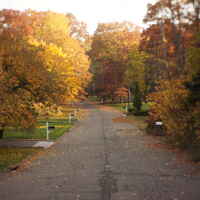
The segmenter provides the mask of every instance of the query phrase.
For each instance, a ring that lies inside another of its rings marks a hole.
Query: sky
[[[24,10],[29,8],[31,9],[40,11],[47,10],[64,13],[72,13],[76,16],[78,20],[84,21],[88,26],[88,32],[93,33],[96,28],[98,23],[106,22],[121,21],[129,21],[135,24],[140,26],[144,26],[142,21],[146,13],[148,3],[152,3],[157,0],[4,0],[0,4],[0,9],[8,8],[20,10]]]

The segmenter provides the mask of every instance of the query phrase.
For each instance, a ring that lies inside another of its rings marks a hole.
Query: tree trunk
[[[4,138],[3,137],[4,129],[0,129],[0,139]]]

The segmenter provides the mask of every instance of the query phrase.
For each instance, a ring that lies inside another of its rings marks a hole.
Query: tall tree
[[[115,23],[99,24],[93,38],[92,48],[89,54],[92,60],[92,70],[94,74],[94,81],[96,89],[97,94],[103,97],[109,97],[114,98],[116,89],[124,86],[124,75],[128,64],[129,54],[133,47],[137,46],[139,42],[140,34],[140,29],[136,26],[127,22],[122,23]]]
[[[76,100],[83,92],[84,88],[89,80],[89,75],[88,71],[89,63],[88,59],[84,52],[83,48],[80,47],[79,42],[69,36],[69,25],[64,15],[50,12],[19,11],[11,10],[4,10],[0,12],[0,39],[1,43],[0,48],[0,101],[1,105],[0,112],[0,124],[1,134],[5,127],[10,126],[29,127],[34,125],[37,117],[37,112],[35,105],[39,103],[47,106],[52,105],[59,105],[67,102]]]
[[[166,128],[166,133],[171,141],[176,145],[186,148],[196,145],[199,147],[199,125],[200,117],[199,112],[200,108],[199,99],[199,79],[200,67],[199,45],[200,37],[199,39],[200,5],[200,0],[158,0],[155,4],[149,5],[145,21],[153,23],[142,35],[141,49],[150,53],[153,59],[164,61],[167,65],[166,72],[172,69],[176,70],[172,73],[170,73],[170,76],[160,79],[154,93],[150,95],[150,100],[154,102],[150,114],[152,120],[162,120]],[[153,42],[151,41],[157,37],[160,42]],[[161,50],[161,54],[159,54],[159,49]]]
[[[81,41],[83,41],[87,39],[89,34],[87,31],[87,24],[83,22],[78,20],[72,13],[67,13],[66,16],[68,18],[70,27],[70,36],[73,38],[77,39]]]

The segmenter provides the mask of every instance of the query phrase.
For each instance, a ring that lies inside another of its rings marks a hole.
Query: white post
[[[49,124],[47,120],[46,124],[47,128],[46,135],[46,139],[49,140]]]
[[[128,105],[126,103],[125,111],[126,109],[126,113],[128,113]]]
[[[74,110],[74,117],[76,120],[77,116],[77,110]]]
[[[128,99],[129,105],[130,107],[131,99],[132,99],[131,96],[131,91],[129,87],[128,90]]]
[[[69,125],[71,122],[71,114],[70,112],[68,117]]]

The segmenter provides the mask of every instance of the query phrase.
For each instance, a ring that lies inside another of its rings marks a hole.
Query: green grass
[[[41,148],[0,148],[0,171],[3,172],[7,171],[10,166],[13,166],[19,163],[26,158],[31,155],[33,155],[38,152],[41,151]]]
[[[141,109],[142,112],[149,111],[150,107],[150,103],[143,103]]]
[[[23,130],[10,128],[5,130],[4,134],[3,139],[46,139],[46,121],[44,120],[39,120],[36,128],[27,130]],[[55,126],[55,129],[49,132],[49,139],[51,140],[55,140],[61,136],[66,132],[72,127],[72,124],[69,124],[67,120],[63,119],[53,119],[49,120],[49,126]]]
[[[127,119],[131,120],[133,123],[133,124],[137,126],[140,130],[145,131],[147,126],[147,121],[146,123],[147,117],[145,116],[138,116],[130,115],[126,117],[128,118]]]
[[[128,103],[124,104],[126,103],[121,103],[117,104],[107,104],[105,105],[113,107],[121,111],[125,111],[125,105]],[[142,112],[148,111],[150,108],[150,103],[143,103],[141,109]],[[133,103],[131,103],[129,104],[130,108],[133,108]]]
[[[123,103],[124,104],[120,103],[122,104],[106,104],[106,106],[110,106],[117,109],[121,111],[125,111],[125,104]]]
[[[89,96],[88,99],[90,101],[98,101],[100,99],[96,96]]]
[[[148,116],[140,116],[128,115],[127,118],[128,119],[132,121],[132,123],[136,125],[140,130],[145,131],[147,126],[147,121],[146,123],[147,117]],[[125,111],[125,107],[124,105],[126,104],[108,104],[108,106],[110,106],[124,112]],[[141,110],[144,112],[149,110],[150,106],[150,104],[148,103],[143,103]],[[130,107],[133,108],[133,104],[131,103],[130,102]]]
[[[41,151],[41,148],[4,148],[0,147],[0,171],[3,172],[8,170],[10,166],[13,166],[19,163],[28,156],[32,155],[39,151]],[[36,128],[28,130],[23,130],[11,128],[6,129],[4,133],[3,139],[39,139],[41,140],[46,139],[46,120],[39,119]],[[55,129],[49,132],[49,139],[51,140],[55,140],[61,136],[71,128],[73,124],[69,124],[67,120],[65,119],[57,119],[53,118],[49,120],[49,125],[51,126],[55,126]]]

